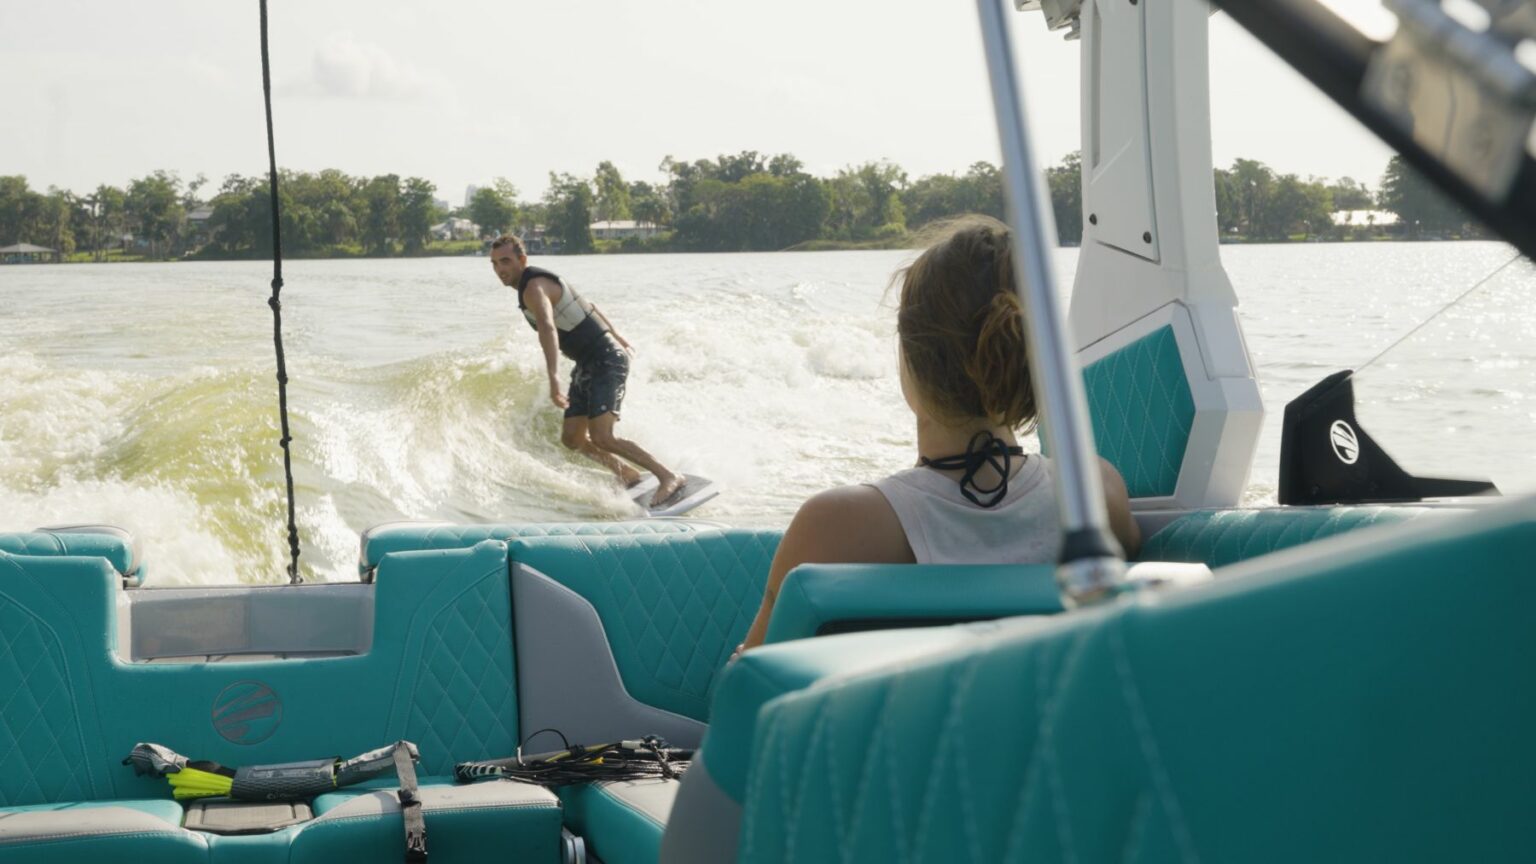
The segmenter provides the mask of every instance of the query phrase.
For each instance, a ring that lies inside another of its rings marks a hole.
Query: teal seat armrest
[[[1063,611],[1052,565],[881,565],[817,564],[798,567],[787,576],[775,605],[765,641],[772,643],[842,632],[953,623],[1020,615],[1048,615]]]
[[[510,543],[518,539],[561,536],[596,537],[648,534],[688,533],[708,524],[676,519],[646,519],[637,521],[597,522],[482,524],[465,524],[405,521],[383,523],[366,529],[360,536],[359,574],[367,582],[385,555],[397,552],[468,548],[488,539]]]
[[[823,681],[902,664],[976,638],[975,628],[946,627],[847,634],[761,647],[748,652],[725,668],[711,706],[711,722],[700,749],[707,753],[707,770],[717,785],[737,803],[743,802],[751,747],[760,708],[782,694],[798,691]]]
[[[104,526],[100,530],[72,529],[44,529],[32,532],[0,533],[0,552],[17,555],[46,556],[97,557],[106,559],[119,574],[126,578],[136,577],[139,570],[130,535],[120,529],[111,529]]]

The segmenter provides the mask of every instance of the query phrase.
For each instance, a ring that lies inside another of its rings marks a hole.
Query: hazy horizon
[[[426,177],[456,207],[468,187],[506,176],[526,201],[540,197],[551,171],[590,176],[599,160],[612,160],[629,180],[658,181],[664,156],[690,161],[743,150],[796,154],[813,174],[831,175],[844,166],[887,158],[916,176],[963,171],[972,161],[1000,161],[973,4],[902,1],[822,6],[806,0],[786,0],[766,16],[695,0],[661,0],[640,8],[613,0],[508,11],[479,0],[444,8],[384,7],[342,0],[297,12],[274,0],[270,12],[278,158],[285,169]],[[266,164],[255,3],[236,7],[172,0],[105,6],[78,0],[0,10],[0,77],[32,85],[9,94],[0,134],[8,146],[0,172],[24,175],[37,190],[55,186],[83,193],[102,183],[119,186],[158,169],[175,171],[186,181],[204,173],[213,188],[227,174],[261,174]],[[1376,187],[1391,152],[1224,15],[1211,17],[1213,156],[1218,168],[1238,157],[1258,159],[1281,173],[1355,179]],[[1079,146],[1078,45],[1048,31],[1039,12],[1012,15],[1038,160],[1048,166]]]

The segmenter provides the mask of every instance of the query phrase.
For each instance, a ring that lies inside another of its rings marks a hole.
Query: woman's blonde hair
[[[942,239],[928,247],[900,276],[901,288],[897,326],[902,360],[924,406],[942,422],[958,425],[975,418],[985,418],[988,423],[1017,429],[1032,427],[1036,419],[1036,405],[1028,369],[1023,315],[1015,290],[1010,233],[1005,225],[987,217],[970,217],[941,227]]]

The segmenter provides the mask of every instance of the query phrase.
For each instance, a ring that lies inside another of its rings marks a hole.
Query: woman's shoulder
[[[801,506],[800,513],[818,519],[868,518],[894,514],[885,498],[874,485],[859,484],[831,488],[815,494],[806,500]]]
[[[804,502],[791,523],[785,539],[805,547],[805,560],[834,561],[878,562],[910,560],[911,552],[897,515],[884,495],[875,486],[853,485],[832,488],[816,494]]]

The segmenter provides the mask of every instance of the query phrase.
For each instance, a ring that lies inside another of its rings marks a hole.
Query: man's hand
[[[562,388],[558,377],[551,376],[549,383],[549,392],[550,398],[554,405],[559,408],[564,409],[569,407],[569,401],[562,391]]]

